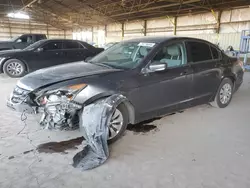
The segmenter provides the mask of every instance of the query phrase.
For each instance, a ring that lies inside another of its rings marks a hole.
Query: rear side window
[[[212,56],[209,45],[205,44],[207,43],[197,42],[188,42],[187,45],[190,58],[189,56],[189,62],[194,62],[192,63],[203,61],[211,60],[212,58]]]
[[[43,49],[47,51],[54,50],[58,50],[62,49],[62,42],[50,42],[46,44],[43,46]]]
[[[83,48],[83,47],[80,43],[73,41],[68,41],[64,42],[64,49],[76,49]]]
[[[214,59],[219,59],[219,53],[217,49],[211,46],[211,50],[213,58]]]

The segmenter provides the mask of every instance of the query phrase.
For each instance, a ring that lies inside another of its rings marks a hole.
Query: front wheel
[[[7,60],[4,64],[3,69],[4,73],[10,77],[15,78],[21,77],[24,76],[25,72],[25,66],[23,62],[17,59],[11,59]]]
[[[214,101],[210,103],[212,106],[220,108],[224,108],[228,106],[231,101],[233,93],[233,83],[230,78],[226,78],[224,79],[223,79],[216,94]]]
[[[115,110],[113,114],[111,116],[108,125],[109,129],[108,142],[109,144],[114,142],[118,140],[123,134],[126,130],[128,123],[128,112],[126,107],[124,104],[120,104]]]

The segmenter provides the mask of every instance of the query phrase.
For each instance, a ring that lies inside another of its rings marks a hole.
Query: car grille
[[[17,86],[16,86],[12,94],[11,101],[14,103],[20,103],[24,101],[28,96],[28,93],[31,91],[27,90],[26,90]]]

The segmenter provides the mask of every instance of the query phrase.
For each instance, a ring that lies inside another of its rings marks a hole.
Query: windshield
[[[90,63],[99,64],[106,66],[107,66],[120,69],[132,69],[138,66],[140,62],[144,57],[148,55],[148,54],[152,49],[155,45],[155,43],[134,42],[121,42],[111,47],[105,51],[94,57],[94,58],[90,60]]]
[[[17,36],[10,39],[10,40],[14,42],[15,41],[21,36]]]
[[[44,43],[45,40],[42,40],[38,41],[29,46],[24,49],[25,50],[33,50],[37,48],[43,43]]]

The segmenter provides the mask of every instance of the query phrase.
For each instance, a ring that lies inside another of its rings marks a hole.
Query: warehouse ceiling
[[[190,15],[200,13],[229,9],[232,9],[238,7],[248,7],[250,4],[250,0],[0,0],[0,17],[2,18],[6,17],[7,13],[15,11],[22,11],[26,12],[30,15],[31,19],[49,24],[56,27],[65,29],[75,27],[81,27],[102,25],[110,23],[121,23],[126,21],[146,19],[168,16],[175,16]]]

